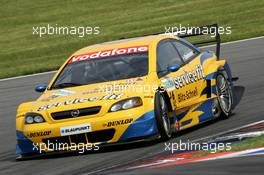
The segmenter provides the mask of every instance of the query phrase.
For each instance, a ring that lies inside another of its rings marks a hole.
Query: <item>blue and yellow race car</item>
[[[187,34],[180,37],[165,33],[139,37],[131,38],[89,46],[79,50],[68,58],[48,85],[43,84],[36,86],[36,91],[43,93],[37,100],[21,104],[18,108],[16,118],[16,125],[17,141],[16,152],[19,158],[52,152],[87,150],[98,150],[101,145],[123,143],[159,138],[166,140],[170,138],[173,132],[185,129],[218,117],[226,118],[231,115],[233,103],[233,86],[231,72],[226,60],[219,60],[220,38],[218,32],[214,39],[199,41],[193,44],[202,44],[212,42],[217,42],[217,55],[210,51],[202,51],[191,43],[183,39],[183,37],[201,35],[201,33],[195,34]]]

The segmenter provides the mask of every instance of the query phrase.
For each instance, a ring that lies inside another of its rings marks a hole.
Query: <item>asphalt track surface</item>
[[[104,151],[79,155],[62,155],[23,161],[15,161],[15,146],[16,142],[15,129],[15,115],[17,106],[21,103],[27,101],[34,100],[40,95],[34,92],[34,85],[40,82],[48,82],[53,74],[44,74],[28,77],[8,80],[4,81],[0,81],[0,157],[0,174],[47,174],[51,175],[56,174],[82,174],[103,173],[103,170],[109,170],[118,165],[126,164],[145,157],[150,157],[160,152],[164,151],[165,147],[163,142],[155,142],[148,144],[135,144],[108,149]],[[180,139],[185,140],[192,140],[215,134],[237,127],[264,119],[264,77],[264,38],[262,38],[226,44],[222,46],[221,58],[226,58],[231,65],[233,75],[240,78],[236,84],[245,87],[245,91],[242,99],[240,103],[234,111],[234,115],[229,120],[221,120],[209,123],[184,132],[170,140],[170,142],[176,142]],[[231,161],[219,160],[208,163],[201,162],[196,164],[184,165],[176,171],[180,174],[181,171],[186,174],[222,174],[216,171],[227,168],[244,168],[244,172],[250,173],[250,169],[244,167],[249,167],[253,161],[255,169],[260,171],[262,167],[257,165],[263,164],[263,157],[257,158],[243,158],[239,166],[226,166]],[[144,174],[153,174],[149,171],[144,171]],[[233,164],[238,161],[232,161]]]

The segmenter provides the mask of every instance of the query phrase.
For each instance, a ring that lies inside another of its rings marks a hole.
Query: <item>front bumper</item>
[[[110,113],[102,117],[94,118],[86,118],[64,122],[35,124],[29,125],[22,131],[17,130],[17,136],[16,155],[28,155],[45,153],[52,152],[77,151],[80,150],[98,150],[101,145],[108,145],[135,141],[157,135],[158,131],[153,109],[144,113],[144,108],[142,107],[131,110],[122,111]],[[85,133],[62,136],[60,128],[67,126],[74,126],[89,123],[91,127],[91,131]],[[67,147],[58,147],[58,144],[68,143]],[[122,122],[120,121],[131,121],[130,123]],[[52,142],[52,147],[49,146]],[[88,147],[90,149],[83,149]],[[22,122],[21,120],[16,122]]]

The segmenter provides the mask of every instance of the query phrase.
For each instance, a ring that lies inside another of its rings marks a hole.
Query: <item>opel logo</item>
[[[80,113],[80,111],[78,110],[75,110],[71,111],[71,116],[74,117],[78,117]]]

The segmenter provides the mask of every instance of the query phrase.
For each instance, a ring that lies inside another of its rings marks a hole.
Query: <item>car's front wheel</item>
[[[169,112],[168,108],[164,95],[161,93],[157,92],[155,96],[155,102],[154,100],[155,106],[155,116],[157,121],[157,125],[159,132],[160,135],[162,140],[167,140],[170,138],[172,133],[170,120],[169,116]]]

